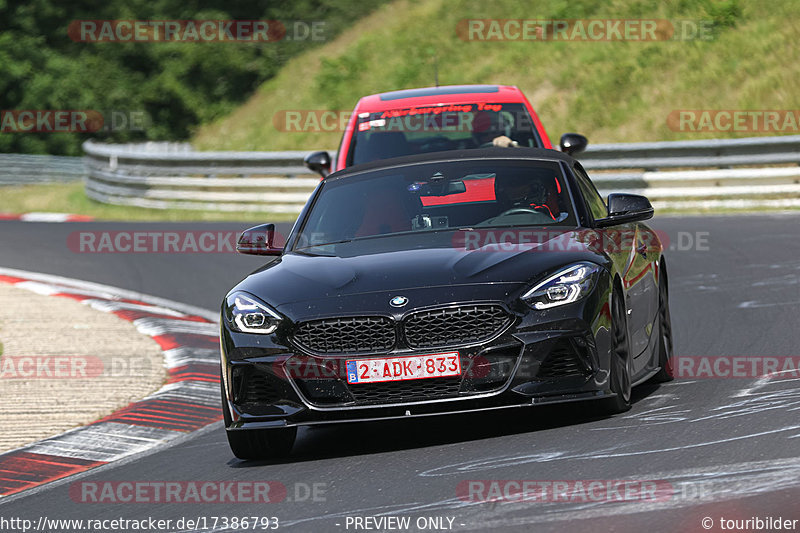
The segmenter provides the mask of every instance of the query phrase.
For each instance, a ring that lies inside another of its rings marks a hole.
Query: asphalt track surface
[[[775,517],[800,519],[800,380],[719,379],[678,380],[664,385],[639,387],[630,413],[597,419],[584,404],[516,409],[499,413],[303,429],[290,459],[274,462],[243,462],[232,457],[219,422],[176,443],[81,475],[80,481],[279,481],[287,487],[288,499],[276,504],[97,504],[75,503],[68,490],[75,477],[26,492],[0,502],[0,517],[83,519],[277,516],[284,531],[354,531],[346,517],[401,516],[418,517],[451,517],[454,531],[707,531],[700,524],[705,516],[715,520],[711,531],[721,531],[718,520]],[[677,243],[679,237],[704,232],[708,245],[670,252],[668,259],[676,356],[797,356],[800,348],[800,215],[740,216],[655,218],[652,225]],[[252,224],[71,223],[63,224],[0,222],[0,265],[103,283],[216,310],[227,289],[263,262],[260,258],[229,254],[80,254],[67,248],[68,235],[74,231],[240,230]],[[458,499],[457,484],[467,480],[616,480],[621,479],[666,481],[673,492],[659,501],[597,502],[469,502]],[[313,501],[304,498],[305,489],[317,483],[326,490]]]

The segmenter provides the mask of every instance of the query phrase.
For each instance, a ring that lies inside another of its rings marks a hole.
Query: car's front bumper
[[[230,419],[228,430],[265,428],[430,416],[603,398],[613,395],[608,389],[608,330],[604,325],[598,305],[577,306],[545,316],[532,313],[518,318],[513,325],[492,341],[481,345],[418,351],[408,350],[393,352],[389,356],[418,355],[454,350],[460,352],[464,374],[459,378],[438,378],[440,383],[451,380],[441,388],[429,387],[427,397],[423,389],[405,388],[400,396],[381,393],[379,384],[367,385],[378,391],[367,398],[347,393],[361,384],[348,385],[344,373],[344,360],[358,357],[327,357],[313,356],[265,337],[232,332],[223,324],[221,339],[224,382]]]

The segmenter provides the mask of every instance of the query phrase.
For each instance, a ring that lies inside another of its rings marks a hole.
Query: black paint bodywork
[[[452,161],[504,159],[558,161],[564,171],[580,227],[553,231],[553,238],[569,244],[553,251],[529,250],[466,251],[453,246],[453,234],[435,234],[407,243],[401,238],[354,241],[335,257],[310,256],[293,250],[294,240],[321,188],[314,192],[288,237],[283,254],[253,273],[231,290],[249,292],[274,308],[285,319],[271,336],[233,332],[223,316],[221,323],[221,350],[224,391],[230,416],[228,430],[250,429],[428,415],[611,397],[609,385],[610,352],[612,348],[610,304],[615,288],[623,295],[628,315],[627,332],[633,359],[631,380],[635,386],[658,372],[659,276],[665,274],[663,248],[656,234],[643,222],[605,225],[594,220],[572,173],[578,162],[564,154],[544,149],[486,149],[412,156],[356,166],[330,175],[326,180],[342,180],[374,170],[429,161]],[[503,379],[483,390],[472,382],[455,398],[368,405],[314,401],[307,391],[316,387],[336,389],[337,377],[309,381],[287,371],[285,365],[300,361],[337,372],[347,355],[318,355],[300,347],[291,338],[298,323],[328,317],[383,316],[396,320],[421,309],[436,309],[479,302],[497,304],[507,311],[512,321],[498,336],[476,345],[414,350],[400,342],[385,354],[396,355],[435,353],[456,347],[468,363],[482,360],[489,371],[502,374]],[[567,265],[586,260],[603,267],[593,292],[586,298],[564,306],[537,312],[519,299],[525,291]],[[253,375],[271,392],[259,402],[243,401],[238,381]],[[567,352],[577,363],[562,376],[548,358]],[[410,302],[401,309],[393,308],[388,301],[401,294]],[[614,244],[597,246],[598,240]]]

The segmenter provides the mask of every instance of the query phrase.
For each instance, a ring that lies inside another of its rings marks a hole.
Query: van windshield
[[[536,133],[532,118],[522,103],[487,104],[459,104],[411,107],[373,113],[364,113],[357,118],[348,156],[347,166],[407,155],[423,153],[497,146],[543,147]]]

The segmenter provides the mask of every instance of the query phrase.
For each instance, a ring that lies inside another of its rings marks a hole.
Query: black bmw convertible
[[[438,415],[591,400],[603,413],[620,413],[631,407],[631,387],[648,380],[669,381],[668,361],[672,350],[666,260],[659,236],[644,223],[654,211],[646,197],[611,193],[606,204],[577,160],[552,150],[493,148],[417,155],[351,167],[322,179],[285,240],[270,223],[244,231],[237,246],[238,252],[276,257],[235,286],[224,299],[221,320],[222,398],[224,419],[230,446],[235,456],[248,459],[287,454],[295,441],[297,426]]]

